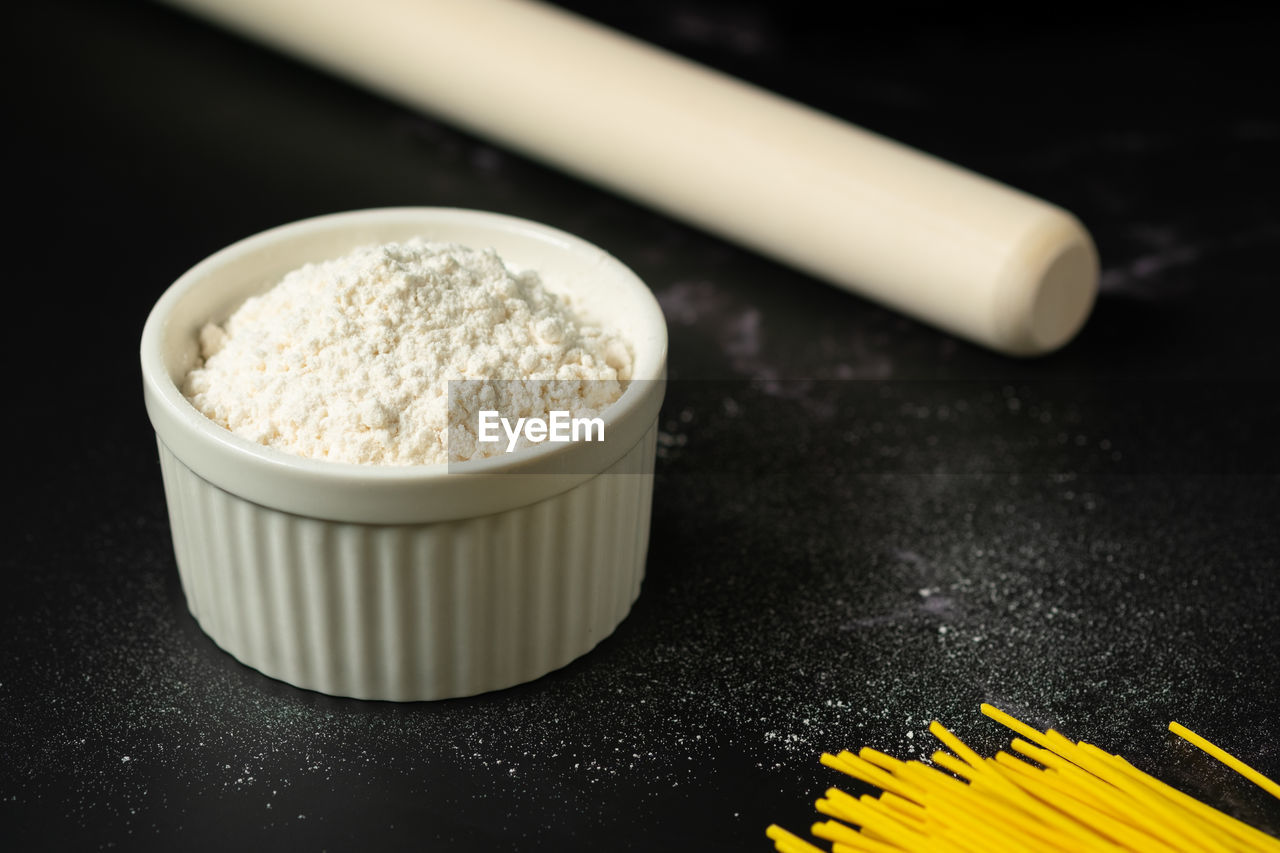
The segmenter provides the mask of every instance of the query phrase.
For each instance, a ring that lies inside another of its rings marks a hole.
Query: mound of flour
[[[247,300],[223,326],[207,325],[200,333],[202,362],[186,376],[182,392],[207,417],[249,440],[304,456],[351,463],[409,465],[463,460],[502,453],[506,444],[479,444],[457,412],[496,407],[505,415],[545,417],[553,408],[591,416],[618,398],[631,372],[631,351],[624,341],[577,316],[566,298],[547,291],[535,272],[511,272],[494,251],[416,240],[362,248],[335,260],[307,265],[290,273],[268,292]],[[451,442],[449,380],[533,380],[455,385]]]

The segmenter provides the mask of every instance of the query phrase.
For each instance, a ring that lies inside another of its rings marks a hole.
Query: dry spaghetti
[[[881,789],[880,797],[852,795],[833,787],[816,804],[817,810],[832,819],[812,825],[813,836],[832,842],[832,853],[988,853],[1126,851],[1133,853],[1242,853],[1247,850],[1280,853],[1280,841],[1157,780],[1121,758],[1086,742],[1073,742],[1054,730],[1041,732],[985,703],[982,712],[1015,732],[1010,749],[985,760],[935,720],[929,730],[949,751],[934,752],[931,766],[918,761],[902,761],[869,748],[820,757],[823,764]],[[1280,785],[1179,724],[1171,723],[1169,729],[1279,798]],[[775,825],[766,830],[778,853],[824,853],[819,847]]]

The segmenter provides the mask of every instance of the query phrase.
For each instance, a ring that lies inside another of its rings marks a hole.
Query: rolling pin
[[[1098,258],[1091,237],[1075,217],[1057,206],[551,6],[520,0],[167,0],[179,6],[507,146],[668,213],[851,291],[1000,352],[1022,356],[1049,353],[1072,338],[1090,314],[1097,288]]]

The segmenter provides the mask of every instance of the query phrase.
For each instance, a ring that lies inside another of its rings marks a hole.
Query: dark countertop
[[[7,849],[662,849],[769,849],[762,830],[774,820],[802,833],[813,819],[812,800],[839,779],[816,763],[819,752],[869,744],[904,757],[926,751],[928,721],[937,717],[988,755],[1008,738],[977,711],[982,701],[1103,746],[1245,820],[1280,834],[1278,804],[1166,733],[1168,720],[1180,720],[1275,779],[1280,777],[1280,482],[1276,256],[1280,243],[1280,117],[1264,80],[1273,52],[1262,24],[1222,13],[976,21],[961,13],[877,12],[845,26],[808,3],[571,4],[615,26],[1064,205],[1091,227],[1104,262],[1101,302],[1081,337],[1054,356],[1019,362],[983,351],[160,6],[58,1],[21,12],[8,91],[8,184],[19,231],[7,247],[10,468],[0,673],[0,845]],[[153,437],[142,408],[136,346],[149,306],[179,273],[217,248],[269,226],[338,210],[406,204],[475,207],[542,220],[606,247],[652,286],[669,317],[673,381],[664,414],[647,579],[631,616],[590,655],[530,685],[460,701],[399,705],[327,698],[266,679],[217,650],[187,614],[174,563]]]

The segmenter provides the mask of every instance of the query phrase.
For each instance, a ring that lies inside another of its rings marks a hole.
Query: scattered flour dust
[[[407,465],[459,461],[502,453],[506,442],[480,444],[455,413],[492,407],[505,415],[546,417],[552,409],[567,409],[577,416],[592,416],[617,399],[631,374],[632,354],[626,342],[576,315],[566,298],[548,291],[536,273],[510,271],[495,251],[415,240],[360,248],[338,259],[307,265],[288,274],[267,293],[248,299],[223,326],[207,324],[200,334],[202,362],[187,375],[182,392],[208,417],[246,439],[299,455],[347,463]],[[449,380],[533,380],[455,385],[453,433],[451,442]]]

